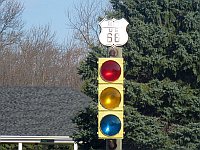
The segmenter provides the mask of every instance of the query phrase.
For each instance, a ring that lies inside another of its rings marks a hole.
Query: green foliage
[[[200,98],[199,96],[200,90],[196,89],[193,89],[189,86],[184,85],[182,82],[173,82],[169,79],[165,79],[161,81],[157,80],[152,80],[148,82],[150,83],[140,83],[127,81],[126,89],[125,102],[126,104],[131,106],[135,108],[142,114],[147,116],[158,117],[164,121],[166,121],[170,123],[173,123],[183,125],[187,124],[191,122],[197,123],[200,119],[200,108],[199,110],[200,102]]]
[[[18,148],[18,144],[6,144],[0,143],[0,150],[17,150]]]
[[[23,150],[73,150],[73,145],[71,144],[24,144],[23,142]],[[18,150],[18,144],[0,144],[0,150]]]
[[[108,13],[108,17],[125,18],[129,23],[127,31],[128,31],[129,39],[127,44],[123,46],[123,56],[125,60],[125,128],[125,137],[124,142],[129,144],[123,146],[125,149],[148,150],[172,150],[176,149],[183,150],[200,150],[200,70],[200,0],[110,0],[114,10]],[[81,118],[75,118],[77,124],[79,128],[78,140],[80,141],[86,137],[93,137],[85,141],[88,148],[93,147],[97,141],[97,136],[96,132],[97,128],[96,108],[97,96],[97,58],[105,56],[105,51],[95,47],[90,53],[87,58],[80,67],[79,73],[84,81],[83,91],[94,100],[94,104],[90,108],[93,112],[89,111],[83,112],[78,116]],[[92,115],[91,120],[86,117]]]
[[[125,116],[126,116],[125,119],[125,137],[128,138],[128,145],[125,146],[130,147],[133,149],[153,149],[164,148],[165,146],[169,141],[168,137],[164,134],[166,133],[162,131],[166,130],[165,129],[164,123],[163,125],[160,120],[155,117],[147,117],[143,115],[140,114],[135,108],[128,106],[124,108],[126,109]]]
[[[182,149],[189,149],[187,150],[198,149],[196,150],[200,149],[200,122],[196,123],[190,123],[187,125],[183,126],[179,126],[175,127],[177,129],[170,132],[172,133],[169,134],[170,138],[173,138],[173,141],[177,144],[175,145],[178,149],[178,147],[182,147]]]
[[[82,88],[82,92],[83,92],[87,95],[91,97],[96,103],[97,101],[97,86],[98,66],[97,62],[99,57],[104,57],[106,56],[106,52],[101,48],[97,47],[94,47],[93,46],[92,51],[90,51],[85,61],[83,61],[78,69],[78,72],[81,76],[82,80],[84,80],[84,82]],[[89,64],[91,65],[88,65]]]
[[[97,129],[97,103],[92,103],[90,106],[83,111],[81,111],[79,115],[76,116],[73,120],[73,122],[77,124],[77,126],[78,130],[74,133],[74,139],[75,137],[76,141],[81,142],[80,147],[80,148],[84,150],[87,149],[89,150],[91,147],[96,148],[102,147],[102,145],[105,145],[105,141],[103,140],[99,140],[98,142]]]

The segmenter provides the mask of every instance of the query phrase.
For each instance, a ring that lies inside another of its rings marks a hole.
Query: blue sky
[[[28,29],[33,26],[45,25],[49,24],[52,30],[56,32],[56,38],[58,42],[62,42],[65,39],[71,35],[71,31],[67,26],[67,11],[69,11],[73,13],[75,4],[77,7],[78,5],[81,1],[87,1],[85,0],[18,0],[24,4],[24,11],[22,17],[22,18],[25,23],[25,28]],[[107,0],[101,0],[107,2],[109,1]]]

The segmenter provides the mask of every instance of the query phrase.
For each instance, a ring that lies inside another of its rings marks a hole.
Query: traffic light
[[[124,80],[123,69],[123,58],[99,58],[98,63],[98,137],[101,139],[123,139],[123,106],[124,101],[123,94],[124,90],[123,85]]]

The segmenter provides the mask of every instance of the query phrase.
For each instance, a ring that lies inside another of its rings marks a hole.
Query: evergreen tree
[[[129,39],[127,44],[123,46],[123,56],[125,60],[125,135],[124,143],[128,143],[124,147],[136,150],[171,150],[175,149],[188,150],[200,150],[200,0],[110,0],[114,11],[109,12],[109,17],[124,18],[129,22],[128,31]],[[78,125],[79,131],[75,134],[75,138],[79,141],[83,141],[85,148],[95,147],[105,141],[97,141],[97,79],[97,57],[105,57],[105,50],[94,47],[89,54],[87,58],[81,65],[79,69],[79,73],[84,81],[83,92],[92,98],[94,103],[74,118],[74,122]]]

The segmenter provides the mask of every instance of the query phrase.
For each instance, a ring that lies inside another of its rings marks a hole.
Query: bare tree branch
[[[101,0],[87,0],[85,1],[83,3],[83,1],[78,5],[74,7],[74,11],[72,12],[77,12],[76,14],[72,14],[68,11],[67,15],[68,21],[69,22],[68,27],[69,27],[74,30],[74,39],[78,40],[81,44],[82,42],[82,46],[85,45],[86,49],[95,44],[99,44],[98,38],[99,28],[98,24],[100,16],[105,13],[106,10]]]
[[[0,3],[0,47],[1,51],[5,46],[11,45],[19,41],[19,37],[20,37],[22,33],[21,30],[23,26],[23,25],[22,21],[20,17],[23,11],[23,7],[22,4],[14,0],[1,0]]]

